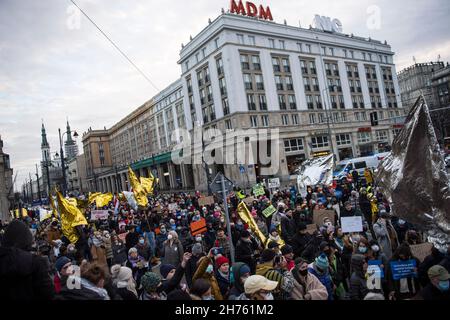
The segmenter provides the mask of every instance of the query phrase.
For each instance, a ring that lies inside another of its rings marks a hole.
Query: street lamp
[[[324,92],[328,91],[332,88],[337,88],[337,86],[336,85],[332,85],[323,90],[322,89],[322,94],[324,97],[324,103],[325,109],[327,116],[327,125],[328,129],[329,141],[331,145],[331,150],[334,158],[335,157],[336,157],[333,143],[332,136],[331,128],[330,123],[330,110],[328,110],[326,100],[327,102],[327,100],[324,95]]]
[[[64,136],[64,134],[71,133],[73,132],[71,131],[64,132],[61,136],[61,130],[60,128],[58,129],[59,135],[60,145],[61,163],[63,178],[63,193],[65,196],[67,189],[67,184],[66,179],[65,166],[64,153],[62,145],[62,140]],[[78,136],[77,132],[75,130],[74,132],[74,138],[77,138]]]

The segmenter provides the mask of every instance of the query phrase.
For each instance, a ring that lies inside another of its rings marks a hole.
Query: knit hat
[[[224,264],[229,264],[229,259],[223,256],[221,256],[216,259],[216,264],[217,268],[219,268]]]
[[[288,254],[293,253],[293,250],[292,246],[288,245],[284,245],[281,249],[281,251],[282,255],[286,255]]]
[[[279,244],[275,241],[270,241],[268,245],[268,249],[273,249],[279,247]]]
[[[111,274],[112,278],[118,282],[127,282],[132,276],[132,271],[130,268],[121,266],[117,264],[111,267]]]
[[[61,256],[63,257],[58,258],[55,263],[55,268],[58,272],[62,272],[61,271],[65,264],[71,263],[71,260],[65,256]]]
[[[143,275],[141,279],[141,284],[144,289],[148,292],[152,292],[156,291],[156,289],[161,281],[161,276],[153,272],[148,272]]]
[[[202,249],[202,245],[199,243],[197,243],[193,245],[192,249],[192,253],[193,255],[197,255],[197,256],[201,254],[203,250]]]
[[[165,279],[166,279],[168,274],[173,270],[177,268],[173,265],[169,264],[162,264],[160,267],[160,273],[164,280]]]
[[[31,250],[32,243],[33,241],[33,237],[29,229],[25,223],[19,220],[13,220],[8,226],[5,232],[2,242],[4,247],[15,247],[27,251]]]
[[[326,270],[329,266],[328,259],[326,255],[325,254],[321,254],[320,256],[315,259],[315,265],[319,268],[323,270]]]
[[[243,275],[247,273],[250,273],[251,271],[250,267],[246,264],[244,264],[240,267],[239,271],[240,275]]]
[[[267,249],[265,249],[261,254],[261,260],[264,264],[264,262],[268,262],[274,259],[276,255],[276,254],[273,250]]]

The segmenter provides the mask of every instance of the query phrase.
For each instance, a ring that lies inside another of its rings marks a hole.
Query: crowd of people
[[[41,222],[38,215],[30,211],[28,216],[0,225],[0,270],[1,300],[17,299],[96,300],[386,300],[404,300],[408,299],[449,300],[450,247],[445,253],[434,248],[422,262],[412,255],[411,246],[425,241],[419,228],[391,214],[390,205],[380,189],[372,187],[370,176],[362,181],[356,177],[326,186],[310,186],[304,194],[294,186],[272,192],[264,188],[265,194],[253,197],[247,208],[265,240],[239,216],[238,205],[243,199],[253,195],[235,189],[227,198],[231,233],[228,232],[223,201],[216,197],[214,203],[200,206],[202,195],[181,193],[173,194],[155,193],[149,197],[149,207],[145,210],[133,210],[125,200],[115,207],[112,202],[104,208],[96,208],[94,203],[83,210],[89,224],[77,229],[79,240],[73,244],[62,234],[60,221],[54,217]],[[416,276],[398,279],[393,276],[390,261],[417,260]],[[342,233],[341,217],[362,216],[364,231],[356,233]],[[384,275],[377,286],[368,285],[368,264],[379,259]],[[326,218],[318,224],[313,218],[316,210],[334,210],[334,218]],[[90,220],[92,209],[108,210],[108,218],[103,220]],[[203,220],[207,223],[204,232],[192,235],[191,224]],[[277,211],[266,217],[262,212],[272,204]]]

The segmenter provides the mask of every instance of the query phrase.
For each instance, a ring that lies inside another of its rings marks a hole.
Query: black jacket
[[[450,301],[450,291],[443,292],[434,286],[434,285],[430,283],[424,287],[421,291],[420,293],[420,297],[424,300],[435,300]]]
[[[296,224],[294,218],[291,218],[286,216],[281,218],[281,237],[289,244],[293,243],[292,242],[292,238],[295,236],[296,232]]]
[[[134,293],[130,291],[126,288],[118,288],[117,290],[116,288],[116,293],[120,296],[122,300],[138,300],[138,298]]]
[[[125,239],[126,244],[127,254],[128,254],[129,249],[133,247],[138,243],[139,239],[139,235],[137,232],[131,233],[131,232],[127,234]]]
[[[167,296],[170,292],[171,292],[176,289],[180,289],[179,285],[183,277],[185,272],[185,268],[182,267],[181,262],[180,264],[177,268],[173,276],[170,280],[162,280],[162,291],[166,293]]]
[[[37,256],[29,252],[16,248],[0,247],[0,301],[17,300],[23,300],[27,301],[34,300],[50,300],[54,298],[55,292],[54,285],[50,275],[50,269],[48,261],[45,258]]]
[[[245,263],[249,266],[252,271],[256,269],[256,262],[254,258],[254,250],[257,250],[254,246],[253,242],[247,242],[240,239],[237,243],[235,255],[236,255],[236,262],[241,262]]]
[[[299,233],[296,233],[292,240],[292,245],[295,257],[302,257],[303,253],[306,248],[306,247],[313,239],[313,238],[310,234],[306,233],[307,234],[302,234],[298,232]]]
[[[197,264],[200,259],[203,255],[199,256],[200,257],[196,256],[192,255],[192,256],[189,260],[186,265],[185,274],[186,282],[189,288],[192,288],[193,283],[192,279],[197,269]]]

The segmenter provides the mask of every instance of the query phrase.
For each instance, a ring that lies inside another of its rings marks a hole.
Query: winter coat
[[[255,249],[252,242],[246,242],[241,239],[237,242],[236,251],[236,261],[238,262],[242,262],[248,265],[253,272],[256,268],[256,263],[255,259],[253,255]]]
[[[392,251],[391,239],[390,239],[388,230],[386,225],[384,224],[379,220],[373,225],[373,229],[378,242],[380,247],[381,253],[382,251],[389,260],[392,256],[393,252]]]
[[[450,301],[450,290],[444,292],[435,287],[433,284],[429,283],[422,289],[419,295],[420,298],[424,300],[431,300],[446,301]]]
[[[296,233],[296,225],[294,219],[287,216],[281,218],[281,235],[284,240],[289,244],[293,241],[292,240]]]
[[[215,276],[221,292],[222,296],[225,300],[228,298],[230,287],[230,283],[229,276],[227,277],[222,276],[219,272],[220,271],[216,271]]]
[[[16,248],[4,247],[0,247],[0,301],[6,301],[15,300],[19,301],[44,300],[52,300],[55,294],[54,285],[50,273],[50,269],[48,259],[43,258],[26,251]]]
[[[369,291],[367,287],[367,280],[363,277],[361,273],[357,272],[353,272],[350,279],[350,287],[349,291],[350,299],[353,300],[363,300]]]
[[[136,231],[132,233],[130,231],[126,236],[125,240],[127,251],[128,254],[129,249],[133,247],[138,243],[139,239],[139,235]]]
[[[193,283],[192,279],[197,269],[198,261],[200,260],[201,256],[196,256],[192,255],[192,256],[188,261],[186,265],[185,275],[186,279],[186,282],[189,288],[192,288]]]
[[[291,298],[294,300],[304,300],[304,296],[307,294],[311,294],[311,300],[328,300],[328,293],[326,288],[319,280],[316,276],[309,272],[306,278],[306,285],[302,285],[300,280],[300,276],[297,269],[293,269],[291,273],[294,279],[294,287],[291,293]]]
[[[223,300],[223,296],[222,296],[220,288],[214,273],[208,274],[210,273],[206,273],[206,270],[209,264],[213,264],[213,263],[210,258],[205,256],[205,257],[200,258],[198,267],[193,277],[193,280],[194,284],[196,279],[202,278],[206,280],[210,283],[212,296],[213,296],[215,300]]]
[[[138,298],[134,293],[130,291],[126,288],[118,288],[116,291],[116,292],[121,298],[121,299],[126,301],[128,300],[135,301],[133,300],[138,300]]]
[[[162,254],[163,260],[162,264],[170,264],[176,267],[181,263],[183,257],[184,251],[180,241],[178,239],[174,239],[172,243],[172,245],[169,240],[164,243],[163,248]]]
[[[125,245],[123,243],[119,242],[118,244],[112,244],[113,260],[113,265],[116,264],[118,264],[123,265],[127,260],[127,253]]]
[[[315,271],[314,264],[310,264],[308,268],[309,272],[316,276],[319,280],[325,287],[327,290],[328,296],[328,300],[334,300],[333,291],[333,282],[331,277],[329,273],[319,274],[316,270]]]
[[[245,265],[245,263],[240,262],[236,262],[232,267],[233,276],[234,282],[229,294],[228,300],[236,300],[243,292],[244,294],[244,287],[240,279],[242,275],[240,271],[241,267]]]

